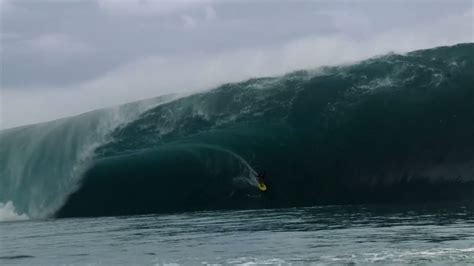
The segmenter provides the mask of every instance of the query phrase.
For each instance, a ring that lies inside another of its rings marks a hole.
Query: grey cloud
[[[455,14],[472,7],[472,1],[442,2],[412,1],[379,2],[371,1],[347,2],[323,2],[319,1],[295,2],[266,1],[262,2],[200,2],[123,1],[100,0],[98,1],[64,2],[52,1],[8,1],[13,7],[7,12],[2,13],[2,36],[19,36],[15,38],[2,37],[3,55],[2,61],[4,65],[1,83],[2,87],[32,87],[44,85],[68,85],[99,76],[116,67],[141,57],[156,55],[211,53],[243,48],[272,46],[310,35],[324,35],[342,33],[357,40],[394,28],[408,29],[414,25],[430,23],[450,14]],[[89,53],[65,53],[59,49],[45,56],[44,51],[25,48],[24,43],[46,40],[50,36],[66,36],[71,40],[77,41],[77,46],[70,42],[64,44],[70,48],[90,47]],[[72,74],[64,76],[64,72]]]
[[[264,4],[249,8],[248,4],[232,3],[222,3],[211,6],[208,1],[200,5],[181,5],[161,13],[146,13],[142,16],[129,16],[125,9],[114,7],[112,3],[105,9],[95,2],[83,2],[74,4],[47,2],[32,3],[28,2],[17,2],[15,11],[2,16],[2,32],[20,34],[22,40],[12,41],[4,41],[4,63],[12,67],[4,70],[1,85],[7,87],[34,87],[40,85],[53,85],[62,86],[99,76],[122,64],[143,56],[197,53],[209,53],[261,45],[278,44],[308,34],[329,30],[324,18],[319,19],[305,9],[292,6],[285,16],[285,6],[280,3],[273,12],[272,5]],[[61,34],[73,37],[78,41],[93,47],[95,51],[87,55],[71,55],[65,60],[61,54],[49,58],[50,65],[44,66],[43,54],[25,50],[17,43],[21,41],[29,41],[53,34]],[[22,76],[31,77],[26,80],[18,75],[18,71],[22,72]],[[64,75],[65,71],[72,75]],[[222,16],[217,17],[222,11]]]

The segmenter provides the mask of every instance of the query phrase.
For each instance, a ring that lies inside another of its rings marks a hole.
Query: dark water
[[[61,264],[152,264],[161,265],[182,264],[186,265],[215,264],[282,264],[335,263],[366,264],[370,263],[397,264],[436,264],[441,265],[474,263],[474,210],[472,206],[459,204],[432,206],[368,206],[336,206],[238,211],[217,211],[154,215],[92,218],[75,218],[48,220],[33,220],[18,222],[0,222],[0,264],[12,263],[40,265]]]

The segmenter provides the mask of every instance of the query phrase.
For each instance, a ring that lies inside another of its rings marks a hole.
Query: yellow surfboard
[[[262,182],[259,182],[258,185],[259,190],[262,191],[266,191],[267,189],[266,185]]]

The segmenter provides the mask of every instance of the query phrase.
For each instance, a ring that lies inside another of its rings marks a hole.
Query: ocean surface
[[[134,264],[157,265],[203,265],[236,264],[251,265],[274,264],[286,265],[313,264],[357,264],[364,265],[369,263],[398,264],[430,264],[445,265],[474,263],[474,209],[468,205],[458,204],[440,205],[433,206],[413,205],[398,206],[394,205],[374,206],[367,205],[353,206],[337,206],[229,211],[208,211],[171,214],[37,220],[0,223],[0,264],[58,265],[83,264],[127,265]]]

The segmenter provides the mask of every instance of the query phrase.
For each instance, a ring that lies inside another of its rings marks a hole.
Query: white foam
[[[267,258],[269,259],[250,257],[240,257],[236,258],[230,259],[226,261],[226,264],[250,265],[280,265],[288,263],[285,260],[277,258]]]
[[[25,214],[18,214],[15,208],[15,207],[11,201],[6,202],[5,204],[0,202],[0,222],[5,221],[7,221],[28,220],[30,218]]]
[[[257,177],[257,171],[251,167],[251,165],[243,158],[239,155],[230,150],[218,146],[203,144],[197,144],[197,146],[227,153],[239,161],[248,171],[248,173],[244,176],[238,176],[234,177],[233,181],[237,183],[242,182],[252,186],[258,186],[258,184],[255,178],[256,175]]]

